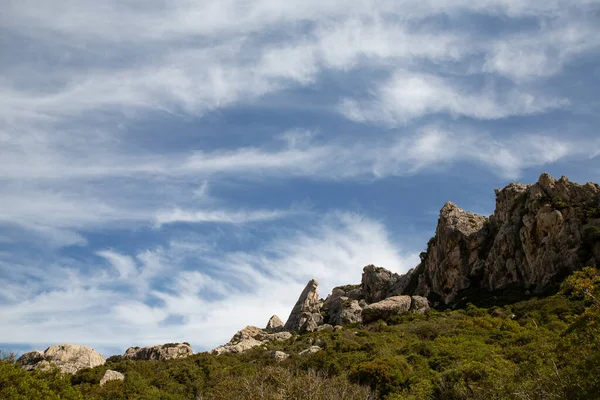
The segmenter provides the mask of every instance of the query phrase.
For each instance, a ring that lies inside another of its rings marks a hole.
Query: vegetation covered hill
[[[297,335],[283,343],[274,342],[241,354],[214,355],[203,353],[179,360],[157,361],[131,361],[112,356],[105,365],[79,371],[74,376],[62,375],[57,371],[26,371],[19,368],[10,356],[0,362],[0,399],[165,399],[489,399],[600,399],[600,279],[595,269],[588,268],[574,274],[564,282],[562,291],[554,296],[523,301],[502,307],[480,308],[470,305],[461,309],[398,316],[364,326],[348,325],[338,331],[322,331]],[[111,381],[100,387],[99,382],[107,369],[124,373],[125,381]],[[292,355],[284,361],[278,361],[271,355],[276,349]],[[297,354],[312,345],[317,345],[324,350],[309,355]]]

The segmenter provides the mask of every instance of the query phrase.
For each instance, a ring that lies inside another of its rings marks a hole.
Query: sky
[[[127,347],[186,341],[201,352],[227,342],[236,331],[247,325],[264,326],[273,313],[285,320],[307,280],[318,279],[321,298],[338,285],[360,282],[363,266],[372,263],[402,274],[414,266],[435,229],[440,208],[450,200],[467,210],[487,215],[494,213],[494,190],[514,181],[534,183],[543,171],[581,183],[600,180],[600,3],[596,0],[417,0],[202,0],[2,0],[0,20],[0,349],[20,352],[62,343],[86,344],[108,355],[121,354]]]

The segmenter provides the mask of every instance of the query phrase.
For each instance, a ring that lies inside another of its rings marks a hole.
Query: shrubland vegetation
[[[180,360],[162,361],[130,361],[112,356],[104,366],[83,370],[71,377],[55,372],[29,372],[19,369],[9,357],[0,362],[0,399],[7,399],[275,399],[519,399],[598,399],[600,395],[600,279],[595,269],[587,268],[566,279],[559,294],[549,297],[524,301],[502,307],[480,308],[471,305],[459,310],[434,311],[425,315],[409,314],[365,326],[347,326],[339,332],[325,331],[296,336],[285,343],[271,343],[267,349],[254,349],[244,354],[216,356],[204,353]],[[112,381],[101,387],[97,384],[108,368],[125,373],[125,381]],[[291,357],[280,363],[269,355],[275,349],[290,353]],[[302,357],[296,354],[312,345],[319,345],[324,350]]]

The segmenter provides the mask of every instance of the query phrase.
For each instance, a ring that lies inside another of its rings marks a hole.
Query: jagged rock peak
[[[105,364],[106,358],[89,347],[85,346],[69,344],[62,344],[48,347],[43,353],[37,350],[25,353],[16,362],[23,368],[27,370],[32,370],[37,369],[44,370],[52,368],[52,364],[56,366],[64,373],[74,374],[79,370],[85,368],[91,368]]]
[[[323,319],[320,312],[321,305],[319,299],[317,287],[318,287],[318,282],[314,279],[309,281],[301,294],[284,326],[284,331],[295,331],[299,333],[308,331],[310,332],[315,331],[317,327],[323,323]]]
[[[181,343],[172,343],[162,344],[145,347],[129,347],[123,355],[124,358],[134,360],[164,360],[185,358],[194,354],[192,349],[189,343],[185,342]]]
[[[421,255],[421,262],[411,274],[404,294],[416,294],[426,296],[433,301],[447,304],[453,301],[459,293],[467,289],[489,292],[498,292],[511,286],[534,292],[544,292],[556,286],[565,275],[586,265],[594,266],[600,264],[600,244],[589,240],[589,232],[600,227],[600,185],[589,183],[582,185],[571,182],[564,176],[557,180],[545,172],[534,185],[512,183],[496,191],[496,209],[489,219],[460,209],[449,201],[441,210],[435,237],[431,239],[426,252]]]
[[[273,315],[269,320],[267,324],[265,330],[273,332],[277,332],[282,330],[284,326],[284,324],[281,320],[277,315]]]

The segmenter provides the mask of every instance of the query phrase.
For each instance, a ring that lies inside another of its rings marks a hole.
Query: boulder
[[[37,350],[23,354],[17,361],[20,366],[27,370],[40,369],[44,370],[49,368],[53,365],[57,366],[61,372],[72,374],[83,368],[91,368],[104,364],[106,360],[104,356],[96,352],[91,347],[69,344],[62,344],[64,345],[50,346],[43,353]]]
[[[218,347],[212,350],[211,354],[219,355],[228,353],[232,353],[236,354],[238,353],[242,353],[255,347],[265,344],[261,341],[257,340],[253,338],[245,339],[234,343],[229,343]]]
[[[107,370],[100,381],[100,386],[103,386],[106,382],[110,381],[117,380],[123,381],[125,377],[122,373],[115,371],[111,370]]]
[[[328,324],[323,324],[317,328],[317,332],[324,331],[333,331],[334,329],[334,327],[332,325]]]
[[[227,344],[218,347],[212,350],[211,352],[218,355],[228,353],[242,353],[252,348],[274,341],[284,341],[290,339],[293,335],[289,332],[278,332],[272,333],[254,326],[248,326],[237,332]]]
[[[327,310],[328,322],[334,325],[343,325],[362,322],[362,309],[360,306],[358,301],[344,296],[336,297],[331,301],[329,302],[329,306]]]
[[[319,283],[315,280],[310,280],[301,294],[290,315],[284,327],[284,331],[295,331],[299,333],[310,332],[315,331],[317,327],[323,323],[323,318],[320,312],[320,305],[317,288]]]
[[[362,280],[361,282],[362,292],[367,303],[374,303],[385,299],[392,288],[396,283],[400,276],[384,268],[378,267],[374,265],[367,265],[363,270]]]
[[[275,351],[270,355],[278,361],[282,361],[288,358],[289,358],[289,354],[286,353],[281,351]]]
[[[182,343],[170,343],[144,347],[131,347],[127,349],[123,356],[124,358],[132,360],[158,360],[156,361],[164,360],[185,358],[194,354],[192,349],[188,342]]]
[[[364,323],[367,323],[379,320],[385,320],[393,316],[409,312],[411,306],[412,300],[410,296],[394,296],[375,303],[367,305],[362,311],[362,319]]]
[[[422,314],[426,313],[430,311],[430,308],[429,303],[427,298],[420,296],[412,296],[412,300],[409,312],[413,313],[417,313]]]
[[[299,355],[301,356],[313,354],[322,350],[319,346],[312,346],[300,352]]]
[[[268,331],[273,332],[278,332],[284,329],[284,324],[281,320],[277,315],[273,315],[269,320],[265,329]]]

